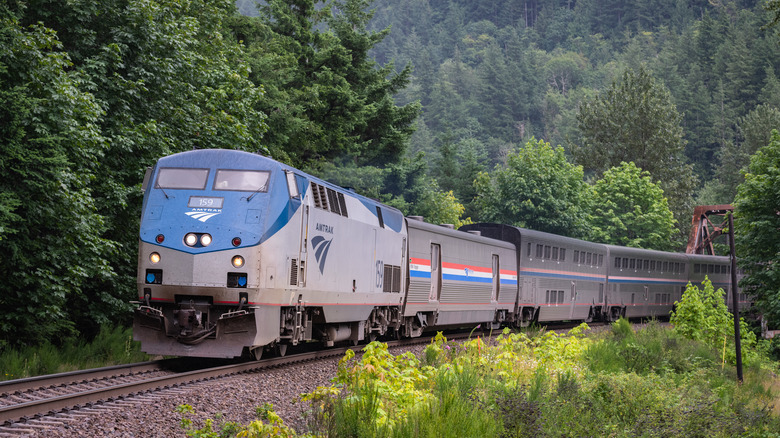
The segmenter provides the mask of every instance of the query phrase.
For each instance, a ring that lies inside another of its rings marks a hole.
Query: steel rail
[[[22,423],[26,420],[67,411],[78,412],[78,408],[96,403],[112,401],[153,391],[174,388],[182,385],[200,382],[259,370],[315,360],[341,356],[349,349],[362,349],[362,346],[349,346],[301,353],[293,355],[219,366],[177,373],[172,375],[155,377],[135,382],[125,383],[6,406],[0,408],[0,426]],[[20,388],[29,389],[67,384],[80,383],[88,379],[93,380],[98,376],[114,376],[131,372],[140,372],[164,369],[161,363],[172,363],[175,359],[164,360],[90,370],[64,373],[6,382],[0,384],[0,390],[6,393],[12,392],[5,388]],[[390,348],[430,342],[432,336],[385,342]],[[456,339],[464,335],[454,335],[451,339]],[[122,370],[126,373],[115,373]]]
[[[156,377],[138,382],[125,383],[81,392],[32,401],[4,407],[0,407],[0,424],[8,425],[38,416],[48,415],[94,403],[112,400],[161,389],[167,389],[185,384],[199,382],[267,368],[330,357],[343,355],[347,348],[316,351],[309,353],[303,353],[292,356],[266,359],[261,361],[247,362],[179,373],[169,376]]]
[[[105,378],[118,376],[159,370],[172,360],[158,360],[138,363],[112,366],[108,367],[59,373],[5,381],[0,382],[0,394],[31,390]]]

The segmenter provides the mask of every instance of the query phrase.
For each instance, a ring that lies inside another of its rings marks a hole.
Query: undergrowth
[[[308,425],[304,435],[288,435],[296,432],[284,427],[278,435],[269,430],[259,435],[228,431],[225,435],[199,435],[204,429],[188,429],[188,436],[269,436],[346,437],[562,437],[576,436],[645,437],[755,437],[780,438],[780,421],[771,408],[776,396],[769,388],[777,384],[776,363],[755,359],[746,370],[744,384],[737,384],[734,370],[721,351],[687,338],[679,332],[652,322],[638,332],[625,320],[619,320],[607,333],[585,336],[589,328],[584,324],[563,335],[543,330],[518,334],[506,330],[493,340],[473,339],[460,343],[450,342],[440,333],[418,358],[409,353],[393,356],[384,344],[374,342],[365,347],[359,360],[351,350],[340,362],[333,383],[300,397],[307,409]]]
[[[132,332],[131,328],[114,327],[101,329],[96,338],[89,342],[76,339],[69,339],[58,345],[47,343],[41,346],[29,347],[19,350],[6,350],[0,353],[0,369],[2,373],[0,380],[9,380],[76,370],[94,368],[126,363],[142,362],[148,360],[148,355],[140,351],[140,344],[132,340]]]

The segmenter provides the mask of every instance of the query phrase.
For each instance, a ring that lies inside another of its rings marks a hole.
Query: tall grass
[[[651,322],[641,330],[635,332],[628,321],[622,318],[613,324],[611,333],[604,341],[591,345],[584,356],[585,362],[593,372],[632,372],[645,375],[651,372],[664,373],[683,373],[704,367],[714,368],[723,362],[716,352],[702,343],[686,339],[673,330],[668,329],[655,322]]]
[[[414,412],[392,430],[392,438],[412,438],[419,437],[442,438],[481,437],[497,437],[501,430],[501,424],[491,411],[491,407],[484,403],[479,394],[483,388],[482,376],[472,368],[459,373],[455,372],[440,373],[432,390],[434,397],[425,405]]]
[[[571,330],[566,336],[543,331],[503,334],[488,344],[479,338],[460,344],[448,342],[440,333],[421,356],[391,356],[384,344],[370,343],[360,360],[348,353],[342,360],[332,386],[318,388],[309,399],[314,416],[306,437],[486,437],[513,438],[536,437],[753,437],[780,438],[780,417],[772,411],[778,385],[776,362],[766,368],[748,367],[744,385],[737,384],[733,368],[722,360],[722,352],[712,350],[704,344],[682,338],[675,331],[653,322],[637,332],[626,320],[616,322],[609,333],[584,337],[585,325]]]
[[[118,364],[138,362],[149,360],[147,354],[140,352],[140,344],[132,340],[132,332],[130,328],[120,327],[103,327],[96,338],[89,342],[75,339],[66,340],[60,347],[49,343],[39,346],[29,347],[19,350],[7,350],[0,353],[0,369],[2,373],[0,380],[7,380],[113,365]]]

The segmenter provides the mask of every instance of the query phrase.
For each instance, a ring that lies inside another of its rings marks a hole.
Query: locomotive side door
[[[300,200],[302,204],[300,209],[301,213],[300,236],[298,248],[298,256],[297,263],[292,263],[291,270],[296,270],[296,274],[291,272],[291,285],[293,285],[293,278],[297,279],[297,286],[305,287],[306,283],[306,267],[308,251],[309,210],[310,206],[305,201],[305,195],[301,191],[298,184],[299,180],[292,171],[285,171],[289,193],[291,198],[295,198]],[[305,182],[299,181],[303,184]]]

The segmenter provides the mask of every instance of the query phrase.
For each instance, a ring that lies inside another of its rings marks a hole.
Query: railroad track
[[[343,356],[347,349],[361,350],[362,346],[313,351],[256,361],[232,363],[225,361],[209,361],[208,365],[223,363],[217,366],[207,366],[191,360],[173,359],[66,373],[0,382],[0,436],[15,436],[33,433],[45,428],[58,426],[70,421],[78,421],[85,416],[100,413],[102,409],[121,409],[157,396],[178,391],[182,388],[220,378],[316,360]],[[447,333],[447,338],[453,340],[479,336],[488,337],[490,332],[478,330],[473,332]],[[386,342],[392,348],[430,342],[431,336],[408,340]]]
[[[0,382],[0,437],[25,435],[50,427],[55,427],[69,421],[77,421],[85,416],[118,406],[128,407],[137,399],[144,399],[159,393],[168,393],[187,386],[244,373],[255,372],[269,368],[285,366],[316,360],[343,356],[347,349],[360,350],[362,346],[313,351],[256,361],[232,363],[204,368],[197,368],[191,360],[175,359],[112,367]],[[417,338],[411,342],[407,340],[387,342],[390,347],[423,342],[430,342],[430,338]],[[180,371],[187,366],[190,370]]]

